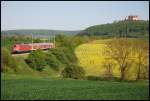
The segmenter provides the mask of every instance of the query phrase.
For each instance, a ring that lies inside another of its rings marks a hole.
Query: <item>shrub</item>
[[[14,57],[14,58],[18,63],[18,67],[16,73],[19,74],[24,75],[25,74],[30,75],[34,75],[35,73],[35,71],[31,68],[29,66],[22,57]]]
[[[32,52],[31,51],[31,55],[30,53],[28,57],[26,60],[26,61],[29,65],[30,67],[36,70],[40,71],[44,70],[43,69],[46,65],[46,60],[45,62],[46,57],[45,53],[41,50],[37,50]]]
[[[63,64],[54,56],[56,55],[53,55],[50,51],[45,55],[47,56],[46,59],[47,65],[53,69],[57,71],[62,67],[63,67]]]
[[[77,58],[74,52],[74,51],[71,50],[65,47],[62,47],[62,50],[65,54],[69,61],[69,62],[74,63],[77,61]]]
[[[12,71],[16,71],[17,66],[18,66],[16,61],[15,60],[11,55],[9,51],[5,48],[1,48],[1,72],[5,72],[10,68],[14,70]]]
[[[53,56],[54,54],[56,58],[62,63],[67,65],[68,63],[69,65],[69,61],[65,54],[67,53],[63,53],[65,52],[61,49],[63,48],[53,48],[55,49],[50,49],[49,52],[53,54]]]
[[[67,65],[69,66],[65,67],[61,74],[63,74],[61,75],[65,78],[81,79],[84,79],[85,75],[85,72],[83,68],[79,66],[75,65]]]

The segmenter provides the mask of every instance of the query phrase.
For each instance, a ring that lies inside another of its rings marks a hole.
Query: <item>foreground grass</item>
[[[149,86],[148,82],[139,82],[133,83],[121,82],[123,83],[117,82],[98,81],[78,80],[68,80],[49,78],[37,78],[31,77],[33,78],[27,77],[23,77],[19,76],[18,78],[10,77],[12,76],[4,77],[6,75],[2,75],[1,84],[1,99],[4,100],[9,100],[7,99],[15,100],[22,100],[24,99],[29,100],[34,99],[34,100],[38,99],[47,100],[67,100],[78,99],[82,100],[83,99],[90,100],[94,99],[94,100],[98,99],[103,100],[101,99],[107,100],[111,99],[117,100],[121,99],[140,100],[145,100],[149,98]]]

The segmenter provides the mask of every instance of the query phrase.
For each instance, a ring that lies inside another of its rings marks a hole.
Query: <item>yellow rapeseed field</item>
[[[83,44],[77,47],[75,53],[76,51],[76,53],[78,60],[79,65],[83,67],[85,69],[86,73],[86,75],[99,76],[103,76],[105,74],[106,68],[104,66],[104,62],[107,63],[107,57],[105,53],[108,48],[106,44],[105,43],[113,39],[106,39],[104,40],[97,40],[89,43]],[[135,64],[132,64],[132,68],[130,68],[128,75],[127,74],[128,79],[135,79],[136,77],[136,69],[137,71]],[[120,75],[119,69],[117,63],[113,60],[116,65],[114,66],[113,71],[113,75],[119,77]],[[136,60],[135,56],[134,57]]]

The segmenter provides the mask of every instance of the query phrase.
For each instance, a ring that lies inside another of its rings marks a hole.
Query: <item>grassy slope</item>
[[[1,87],[1,99],[20,99],[18,100],[25,99],[42,99],[44,100],[49,99],[47,100],[54,99],[52,100],[57,99],[85,99],[89,100],[94,99],[148,99],[149,93],[148,86],[149,88],[148,82],[125,83],[125,82],[120,83],[118,82],[95,81],[81,80],[66,80],[50,78],[45,78],[25,77],[19,76],[13,75],[15,76],[10,76],[2,74],[2,77],[1,82],[2,80]]]

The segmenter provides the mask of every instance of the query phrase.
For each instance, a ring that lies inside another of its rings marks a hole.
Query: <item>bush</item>
[[[62,67],[63,67],[63,64],[54,56],[56,55],[53,55],[50,51],[45,55],[47,56],[46,59],[47,65],[53,69],[57,71]]]
[[[31,54],[29,54],[28,59],[27,57],[26,61],[29,65],[30,67],[36,70],[41,71],[43,70],[46,65],[46,60],[45,62],[46,57],[45,53],[41,50],[38,50],[31,52]]]
[[[18,67],[16,73],[19,74],[24,75],[25,74],[30,75],[34,75],[35,73],[35,71],[31,68],[29,66],[22,57],[14,57],[14,58],[18,63]]]
[[[67,68],[66,66],[62,72],[62,76],[65,78],[69,78],[78,79],[84,79],[85,75],[85,72],[83,68],[79,66],[75,65],[68,65]]]
[[[76,54],[74,53],[75,52],[65,47],[61,47],[63,52],[64,52],[66,56],[69,61],[69,62],[74,63],[76,63],[77,59]]]
[[[15,60],[11,55],[9,51],[5,48],[1,48],[1,72],[7,72],[8,69],[13,69],[11,70],[16,71],[17,66],[18,66],[16,61]]]
[[[64,53],[63,49],[61,48],[52,48],[54,49],[50,49],[49,52],[49,53],[53,53],[51,54],[55,55],[56,58],[62,63],[67,65],[68,63],[69,65],[69,59],[65,56],[67,55],[64,55],[68,53]]]

